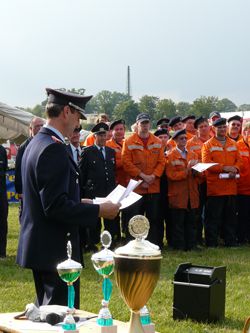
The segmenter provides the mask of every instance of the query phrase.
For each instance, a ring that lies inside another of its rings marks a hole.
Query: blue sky
[[[175,101],[192,101],[201,95],[210,96],[227,97],[237,104],[250,103],[250,82],[249,78],[250,68],[250,32],[249,23],[250,1],[245,0],[94,0],[2,0],[0,4],[0,101],[10,105],[27,106],[31,107],[45,99],[45,87],[85,88],[87,94],[95,94],[102,90],[107,90],[125,92],[127,65],[131,66],[131,77],[132,95],[136,99],[146,94],[166,98],[171,98]]]

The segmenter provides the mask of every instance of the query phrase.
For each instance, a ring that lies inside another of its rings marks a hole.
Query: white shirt
[[[80,157],[81,153],[81,149],[80,146],[78,147],[73,146],[70,142],[70,146],[72,151],[72,155],[74,160],[77,165],[79,161],[78,162],[77,154],[77,150],[78,152]]]
[[[177,146],[176,148],[184,159],[186,159],[187,155],[187,150],[185,149],[184,151],[180,150]]]
[[[103,155],[104,159],[106,159],[106,154],[105,147],[101,147],[95,144],[95,145],[100,152],[101,148],[103,150],[101,151]]]
[[[65,139],[61,132],[59,131],[55,128],[54,127],[47,124],[45,124],[44,127],[47,128],[52,131],[61,139],[63,143],[65,143]]]

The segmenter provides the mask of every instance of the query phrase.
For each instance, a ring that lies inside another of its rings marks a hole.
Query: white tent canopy
[[[19,109],[14,107],[12,107],[0,102],[0,139],[2,142],[7,140],[11,140],[17,142],[21,142],[29,136],[29,125],[31,120],[34,116],[33,114]]]

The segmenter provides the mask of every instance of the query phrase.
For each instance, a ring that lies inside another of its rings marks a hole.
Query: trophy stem
[[[68,307],[69,309],[73,309],[74,307],[75,292],[73,284],[70,284],[69,282],[68,287]]]
[[[140,319],[140,312],[135,312],[131,311],[130,324],[128,333],[144,333],[143,327],[142,327]]]

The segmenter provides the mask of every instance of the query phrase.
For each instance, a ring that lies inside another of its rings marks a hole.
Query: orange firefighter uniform
[[[140,179],[139,174],[142,172],[147,175],[155,174],[155,178],[154,182],[147,187],[144,187],[142,184],[136,188],[135,192],[141,194],[156,193],[160,193],[160,178],[163,172],[165,165],[164,148],[160,139],[150,133],[146,147],[144,147],[144,143],[140,138],[137,133],[135,133],[125,140],[122,152],[122,162],[124,168],[131,178],[136,179]]]
[[[193,171],[187,168],[190,161],[198,161],[197,155],[191,151],[186,151],[185,157],[182,156],[180,151],[177,147],[168,153],[166,168],[166,172],[168,180],[168,196],[171,220],[171,245],[174,249],[181,250],[190,250],[196,247],[196,228],[195,211],[199,206],[199,197],[197,177]]]
[[[88,135],[83,144],[83,146],[91,146],[95,144],[95,137],[93,133],[92,133],[88,134]]]
[[[237,181],[238,195],[238,231],[237,235],[239,244],[245,243],[250,241],[250,149],[249,144],[245,142],[243,138],[237,142],[237,146],[242,160],[242,166],[240,170],[240,177]]]
[[[155,177],[151,184],[144,182],[134,190],[142,196],[141,199],[129,208],[130,210],[127,215],[127,221],[135,215],[140,214],[142,215],[146,214],[150,224],[150,228],[148,238],[151,242],[161,246],[159,234],[160,222],[160,177],[162,176],[165,165],[164,148],[160,139],[152,134],[150,132],[148,139],[143,141],[136,132],[125,140],[122,152],[122,162],[124,168],[131,178],[139,180],[141,172],[147,175],[154,175]],[[128,238],[129,235],[127,225],[125,233]]]
[[[219,236],[223,238],[226,247],[236,246],[237,220],[236,200],[237,188],[237,182],[235,178],[221,179],[219,174],[223,172],[223,166],[230,166],[235,167],[239,172],[241,167],[241,159],[236,142],[225,136],[225,142],[224,146],[215,136],[205,143],[202,148],[202,162],[207,163],[218,163],[217,165],[213,166],[206,171],[207,185],[207,217],[205,227],[206,246],[214,247],[218,246],[218,240]]]
[[[124,144],[124,139],[121,143],[117,143],[113,138],[106,142],[106,146],[107,146],[114,149],[115,150],[116,166],[116,183],[126,187],[128,185],[129,179],[130,179],[128,174],[124,169],[121,156],[123,144]]]
[[[181,154],[177,148],[176,148],[169,152],[167,157],[166,172],[168,180],[168,186],[169,208],[176,208],[187,209],[190,204],[191,209],[198,208],[199,204],[199,200],[198,185],[197,177],[194,177],[192,170],[188,171],[187,166],[189,161],[194,160],[198,160],[197,154],[191,151],[187,151],[187,155],[186,159],[181,156]]]
[[[224,146],[220,143],[221,142],[214,137],[205,142],[202,148],[202,163],[218,163],[217,165],[213,166],[206,171],[207,183],[207,192],[208,196],[237,195],[237,186],[236,179],[220,179],[218,174],[223,173],[223,166],[233,166],[239,170],[241,166],[241,158],[239,152],[237,148],[236,142],[227,137],[226,136],[226,141]]]

